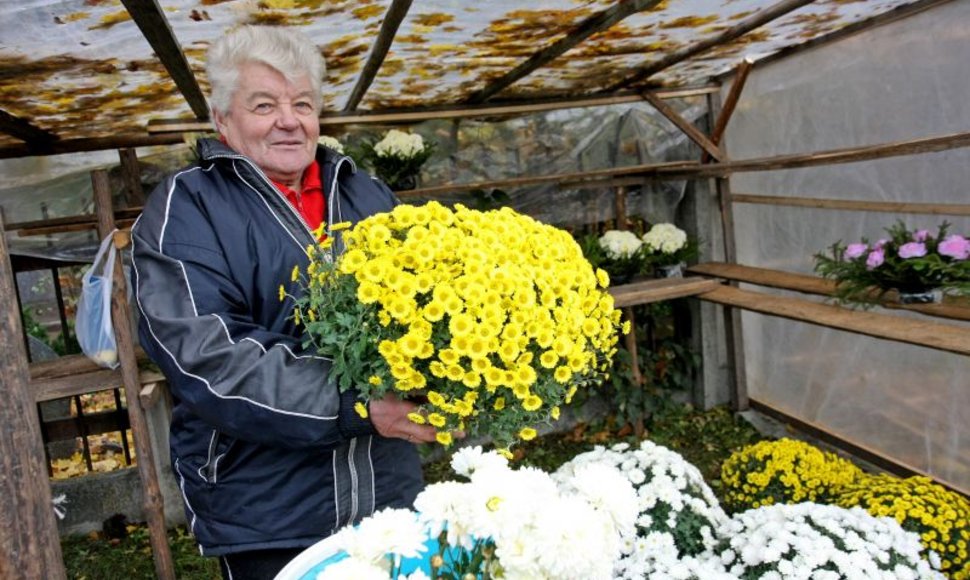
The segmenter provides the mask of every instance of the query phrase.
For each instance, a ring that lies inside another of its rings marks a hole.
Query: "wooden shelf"
[[[609,288],[609,293],[614,297],[615,305],[618,308],[698,295],[709,291],[722,285],[720,281],[696,277],[688,277],[686,278],[669,278],[644,280]]]
[[[30,379],[28,388],[37,403],[45,401],[119,387],[123,385],[121,369],[109,370],[101,367],[83,355],[71,355],[51,360],[29,364]],[[163,375],[156,370],[142,369],[138,372],[142,386],[165,380]],[[147,362],[148,358],[142,350],[138,348],[137,359],[139,363]]]
[[[715,262],[694,265],[687,269],[690,273],[699,274],[763,286],[796,291],[809,294],[829,296],[834,295],[835,285],[833,281],[815,276],[741,265]],[[970,320],[970,302],[965,305],[945,303],[941,304],[911,305],[903,305],[887,300],[879,303],[881,307],[917,312],[925,315],[958,320]]]
[[[817,303],[801,299],[778,296],[726,286],[722,286],[697,296],[701,299],[742,309],[866,335],[878,338],[912,344],[970,356],[970,333],[967,329],[956,326],[858,310],[852,310],[837,306]]]

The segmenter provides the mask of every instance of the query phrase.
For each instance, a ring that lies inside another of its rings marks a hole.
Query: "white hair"
[[[304,34],[291,28],[246,25],[235,29],[218,39],[209,49],[207,55],[206,69],[210,87],[209,109],[225,114],[229,112],[229,107],[238,82],[241,67],[250,62],[262,63],[276,70],[291,82],[295,82],[304,75],[308,77],[312,87],[315,103],[319,108],[322,104],[322,80],[325,73],[325,62],[315,44]]]

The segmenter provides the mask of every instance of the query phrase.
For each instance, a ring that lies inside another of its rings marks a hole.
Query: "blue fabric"
[[[416,558],[406,558],[402,560],[400,574],[410,574],[416,571],[421,570],[430,577],[431,573],[429,561],[431,555],[436,553],[439,549],[440,545],[436,537],[430,537],[425,542],[426,550],[423,554]],[[320,562],[301,577],[300,580],[315,580],[317,575],[324,571],[330,565],[339,562],[348,556],[344,553],[339,553],[325,559]]]

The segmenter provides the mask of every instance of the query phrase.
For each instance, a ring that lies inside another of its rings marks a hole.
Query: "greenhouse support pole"
[[[7,305],[0,324],[0,392],[3,403],[0,407],[0,578],[7,580],[62,579],[66,577],[53,507],[36,403],[28,388],[28,371],[26,350],[22,338],[20,311],[8,306],[16,303],[14,288],[15,279],[6,242],[2,213],[0,213],[0,299]]]
[[[174,565],[167,538],[162,499],[145,411],[141,406],[139,397],[141,386],[131,327],[131,320],[127,296],[127,283],[123,271],[123,260],[117,259],[115,264],[111,305],[111,311],[126,398],[128,414],[137,453],[137,467],[142,486],[143,506],[147,522],[157,578],[161,580],[175,580]],[[111,234],[115,227],[111,192],[107,172],[99,169],[91,172],[99,235],[101,239]],[[114,244],[120,249],[128,244],[128,235],[116,231]]]
[[[741,314],[741,309],[730,307],[723,307],[727,355],[727,359],[732,368],[731,401],[732,410],[743,411],[749,408],[744,354]],[[733,207],[730,186],[729,174],[714,178],[714,184],[720,209],[725,261],[730,264],[737,264]],[[709,110],[712,115],[717,112],[717,117],[722,117],[721,103],[719,93],[708,94]],[[724,162],[730,161],[726,143],[721,143],[721,150],[724,154]],[[729,285],[738,286],[737,281],[730,281]],[[730,110],[724,114],[730,115]]]

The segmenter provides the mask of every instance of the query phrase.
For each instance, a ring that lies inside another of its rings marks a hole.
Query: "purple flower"
[[[925,244],[921,242],[910,242],[902,245],[899,249],[898,253],[899,257],[905,259],[925,256],[927,252]]]
[[[913,240],[917,242],[925,242],[929,237],[929,231],[924,229],[922,230],[917,230],[913,235]]]
[[[867,269],[872,270],[878,267],[884,263],[885,256],[883,249],[879,248],[872,251],[869,254],[866,261]]]
[[[938,245],[938,252],[942,255],[950,257],[959,260],[965,260],[970,258],[970,241],[959,235],[954,234],[949,236]]]
[[[861,243],[854,243],[847,246],[844,253],[844,257],[848,259],[855,259],[860,257],[866,253],[869,249],[867,244]]]
[[[889,240],[884,238],[885,239],[880,239],[874,244],[874,248],[877,249],[881,249],[887,244]]]

